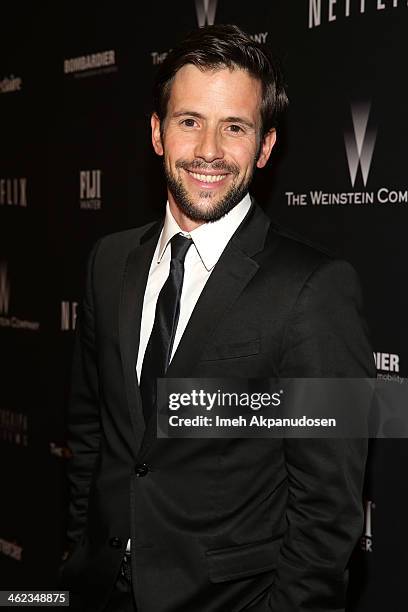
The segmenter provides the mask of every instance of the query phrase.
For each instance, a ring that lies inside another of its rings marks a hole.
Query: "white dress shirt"
[[[145,292],[142,313],[138,356],[136,368],[139,382],[145,352],[154,322],[156,304],[160,291],[170,273],[171,249],[169,243],[174,235],[180,233],[192,239],[193,243],[187,252],[184,264],[184,277],[180,303],[180,312],[170,360],[172,359],[199,297],[211,273],[232,236],[246,215],[251,205],[250,197],[248,193],[232,210],[217,221],[203,224],[188,233],[180,229],[171,212],[167,202],[165,220],[151,264]]]
[[[217,221],[203,224],[188,233],[180,229],[174,218],[167,203],[164,225],[157,244],[151,264],[145,291],[142,313],[138,355],[136,367],[137,375],[139,382],[145,352],[154,323],[156,303],[160,292],[169,274],[171,257],[171,248],[168,244],[174,235],[180,233],[187,237],[191,238],[193,243],[187,251],[184,264],[184,277],[180,303],[180,312],[170,360],[172,359],[192,313],[202,291],[211,273],[232,236],[245,217],[251,205],[251,197],[247,194],[234,208]],[[130,551],[130,539],[127,544],[127,551]]]

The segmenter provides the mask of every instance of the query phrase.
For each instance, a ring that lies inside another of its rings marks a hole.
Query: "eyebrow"
[[[236,116],[230,116],[222,119],[222,122],[229,123],[239,123],[246,126],[251,129],[255,129],[255,124],[249,120],[242,117]],[[172,117],[178,117],[187,115],[201,119],[205,119],[204,115],[197,112],[183,109],[174,113],[173,113]]]

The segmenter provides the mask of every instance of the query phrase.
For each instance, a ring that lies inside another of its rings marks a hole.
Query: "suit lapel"
[[[140,335],[140,328],[144,295],[150,266],[161,229],[163,223],[156,223],[141,238],[139,246],[132,250],[128,256],[122,280],[121,298],[119,312],[119,334],[121,355],[124,374],[128,406],[136,440],[136,452],[140,445],[145,431],[145,425],[142,411],[140,391],[137,380],[136,367]]]
[[[224,315],[232,306],[259,268],[258,263],[251,257],[263,249],[267,232],[271,221],[254,202],[252,207],[222,254],[204,288],[196,305],[169,367],[167,371],[166,377],[188,377],[199,360],[207,342],[211,337],[218,323]]]

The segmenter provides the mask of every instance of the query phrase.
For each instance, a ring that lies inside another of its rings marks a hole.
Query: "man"
[[[184,378],[337,377],[365,377],[373,374],[372,355],[360,316],[361,301],[358,283],[352,268],[279,233],[247,193],[255,167],[264,168],[275,142],[277,118],[287,103],[280,76],[268,53],[235,26],[208,26],[192,34],[170,53],[158,73],[155,90],[155,110],[151,119],[153,148],[163,159],[168,191],[165,221],[105,237],[96,244],[89,259],[86,289],[77,327],[69,427],[72,456],[69,474],[72,494],[69,535],[74,551],[62,567],[62,577],[77,608],[85,611],[192,612],[324,612],[344,610],[348,559],[362,528],[362,487],[367,445],[362,440],[250,439],[156,439],[155,386],[157,377]]]

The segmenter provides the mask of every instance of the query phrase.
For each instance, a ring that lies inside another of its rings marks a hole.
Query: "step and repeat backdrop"
[[[407,177],[408,103],[406,36],[408,24],[408,2],[399,0],[180,0],[176,2],[126,3],[59,3],[57,15],[54,3],[28,7],[22,3],[0,9],[0,390],[0,588],[54,588],[56,571],[64,547],[67,495],[64,468],[70,454],[64,438],[72,345],[87,253],[97,238],[105,234],[145,223],[162,215],[166,199],[160,163],[151,150],[149,128],[152,78],[173,45],[191,29],[211,23],[236,23],[260,42],[268,44],[282,60],[291,106],[278,134],[278,144],[267,167],[256,176],[252,192],[270,216],[295,233],[349,260],[360,274],[379,378],[401,382],[408,376],[406,263],[408,259],[408,181]],[[365,527],[352,559],[348,610],[361,612],[406,611],[408,603],[408,535],[406,531],[408,441],[383,438],[372,443],[365,490]]]

